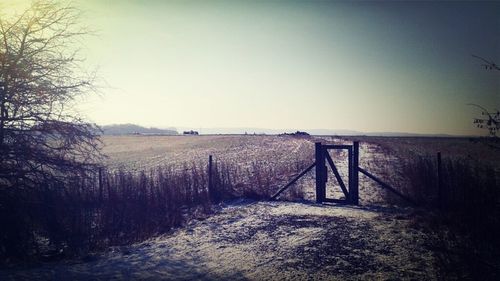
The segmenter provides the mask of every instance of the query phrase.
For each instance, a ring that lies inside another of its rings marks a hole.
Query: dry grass
[[[299,159],[297,155],[289,156],[288,146],[293,146],[297,151],[308,146],[307,141],[292,138],[264,137],[260,138],[230,137],[189,137],[184,139],[180,137],[145,137],[155,141],[146,143],[142,137],[124,137],[123,142],[108,146],[108,151],[130,151],[127,156],[142,155],[139,159],[144,168],[139,170],[114,167],[101,173],[100,182],[97,172],[85,179],[78,178],[62,183],[49,182],[35,187],[19,186],[0,190],[0,224],[5,227],[0,238],[0,257],[4,259],[53,258],[80,255],[115,245],[122,245],[143,240],[167,231],[182,224],[191,216],[205,215],[211,212],[211,205],[228,199],[241,198],[262,199],[267,198],[291,177],[309,164],[310,159]],[[186,149],[193,153],[185,156],[184,163],[164,161],[154,168],[147,168],[151,163],[146,151],[153,150],[155,156],[162,148],[168,153],[184,154]],[[213,186],[209,189],[206,156],[217,149],[227,149],[227,154],[217,157],[213,166]],[[289,199],[301,198],[300,188],[288,194]],[[245,158],[249,154],[267,155],[261,159]],[[218,143],[214,149],[202,141]],[[197,145],[202,146],[197,150],[193,148]]]

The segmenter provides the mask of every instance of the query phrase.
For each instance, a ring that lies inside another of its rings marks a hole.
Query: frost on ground
[[[213,136],[103,136],[103,152],[110,157],[106,161],[107,166],[112,169],[120,168],[131,171],[146,170],[160,166],[171,166],[182,168],[184,164],[201,163],[207,163],[209,155],[213,155],[215,161],[221,161],[225,163],[236,163],[243,168],[249,168],[252,162],[262,162],[271,166],[287,164],[293,164],[296,160],[313,159],[314,155],[314,144],[304,138],[273,136],[250,135],[246,136],[215,135]]]
[[[325,280],[396,279],[429,280],[437,279],[436,260],[428,242],[433,240],[433,234],[413,226],[410,210],[360,207],[336,206],[283,202],[246,202],[242,201],[225,206],[214,215],[204,220],[194,220],[184,227],[173,232],[142,243],[126,247],[114,248],[106,253],[79,261],[69,261],[45,264],[35,268],[21,270],[15,269],[0,271],[0,280],[123,280],[271,280]]]

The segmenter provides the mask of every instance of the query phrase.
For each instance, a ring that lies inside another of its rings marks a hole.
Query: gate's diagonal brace
[[[362,173],[379,184],[384,188],[387,189],[400,197],[410,203],[416,206],[417,205],[416,202],[409,198],[404,195],[389,185],[385,183],[367,171],[363,169],[360,167],[358,167],[358,171]]]
[[[289,187],[294,184],[294,183],[308,172],[313,168],[315,167],[316,163],[315,161],[313,164],[312,164],[291,181],[277,192],[270,198],[270,200],[274,200],[284,191]]]
[[[332,170],[346,198],[348,198],[348,192],[346,187],[331,157],[327,151],[325,154],[325,155],[328,162],[331,167]]]

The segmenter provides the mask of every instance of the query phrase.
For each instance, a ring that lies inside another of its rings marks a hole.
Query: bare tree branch
[[[102,157],[100,153],[99,128],[95,125],[86,122],[67,109],[67,105],[74,101],[76,97],[95,90],[93,84],[95,76],[86,74],[81,67],[82,60],[73,43],[81,36],[86,34],[85,29],[79,26],[79,11],[71,6],[63,6],[55,1],[36,1],[23,13],[15,19],[0,18],[0,186],[5,184],[10,185],[20,180],[32,183],[42,180],[61,180],[71,176],[85,174],[99,164]]]
[[[497,70],[500,71],[500,67],[493,62],[494,61],[489,61],[481,57],[476,55],[472,55],[472,57],[474,57],[483,61],[485,63],[481,65],[486,68],[485,69],[493,70]]]

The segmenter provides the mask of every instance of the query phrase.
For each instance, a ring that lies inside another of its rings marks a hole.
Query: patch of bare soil
[[[206,219],[194,220],[183,228],[148,241],[130,246],[114,248],[108,252],[81,260],[50,263],[27,269],[16,268],[0,271],[1,280],[187,280],[357,280],[361,279],[406,280],[437,280],[436,258],[431,245],[436,235],[428,230],[417,228],[413,222],[411,210],[340,206],[279,202],[250,202],[242,201],[223,207],[214,215]]]

